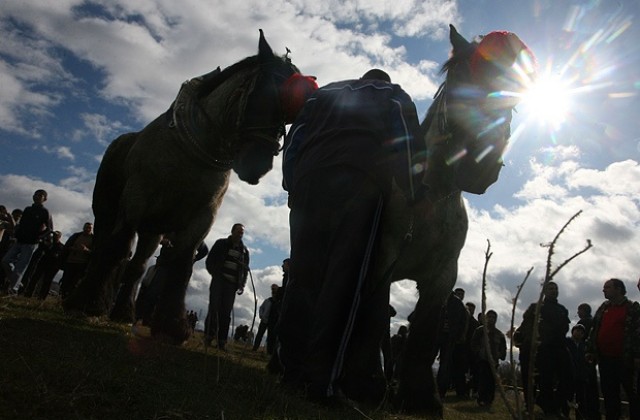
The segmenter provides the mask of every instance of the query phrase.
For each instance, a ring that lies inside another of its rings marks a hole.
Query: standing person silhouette
[[[247,278],[250,259],[248,250],[242,240],[245,230],[244,225],[237,223],[232,226],[230,237],[219,239],[215,242],[206,259],[206,268],[212,277],[210,288],[209,309],[205,321],[205,336],[204,343],[207,347],[216,338],[218,349],[224,351],[228,339],[231,314],[235,300],[235,296],[243,293]]]
[[[8,293],[15,293],[20,283],[22,275],[26,269],[28,265],[32,255],[36,249],[41,238],[48,233],[53,231],[53,222],[52,217],[48,210],[42,205],[46,202],[48,195],[45,190],[39,189],[34,192],[33,197],[33,204],[25,208],[19,222],[16,227],[14,233],[16,241],[8,250],[2,259],[1,263],[7,279],[3,292]]]
[[[311,399],[325,401],[334,397],[339,387],[348,397],[357,400],[381,400],[387,387],[379,357],[381,339],[388,329],[389,286],[371,284],[371,275],[379,244],[379,228],[384,205],[391,193],[393,179],[410,203],[415,199],[422,175],[416,157],[425,146],[417,137],[419,129],[415,106],[407,93],[382,70],[372,69],[360,78],[332,83],[319,89],[308,99],[285,140],[283,163],[284,187],[289,193],[291,241],[291,271],[284,297],[279,327],[280,359],[284,369],[283,379],[285,383],[305,386]]]

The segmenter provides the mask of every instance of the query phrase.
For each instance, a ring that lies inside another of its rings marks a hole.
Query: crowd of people
[[[475,318],[476,304],[464,301],[465,291],[461,288],[454,289],[442,309],[438,341],[438,358],[437,387],[442,398],[451,390],[460,398],[476,398],[479,407],[491,406],[495,398],[497,369],[500,361],[506,358],[506,335],[519,350],[521,381],[528,410],[532,409],[529,394],[535,395],[533,401],[550,418],[569,418],[571,406],[575,409],[576,419],[600,419],[600,394],[604,401],[605,419],[621,419],[621,400],[628,401],[629,419],[640,419],[639,378],[637,373],[640,366],[640,303],[627,299],[625,283],[613,277],[603,284],[604,301],[592,317],[592,307],[584,302],[577,307],[578,323],[570,330],[569,311],[558,302],[559,288],[555,282],[545,283],[543,290],[543,299],[539,308],[533,303],[527,308],[517,329],[503,333],[497,327],[497,312],[491,309]],[[37,190],[33,196],[33,204],[23,210],[16,209],[10,213],[0,204],[0,256],[3,268],[0,279],[3,294],[21,294],[45,299],[59,270],[63,270],[59,288],[62,299],[69,294],[86,269],[93,244],[92,224],[87,222],[62,245],[61,232],[53,230],[53,219],[43,204],[47,198],[46,190]],[[205,346],[215,342],[219,350],[225,350],[235,296],[243,292],[249,270],[249,252],[243,242],[244,224],[234,224],[228,237],[217,240],[209,253],[204,242],[194,257],[194,262],[207,256],[206,266],[211,276],[209,309],[204,325]],[[291,258],[282,262],[283,284],[271,284],[271,296],[263,301],[259,311],[260,322],[255,339],[248,326],[239,326],[234,333],[234,340],[253,343],[253,351],[258,350],[266,333],[266,354],[275,356],[282,344],[281,333],[283,323],[282,302],[288,287]],[[400,326],[399,331],[388,340],[389,349],[386,353],[381,342],[386,379],[392,384],[402,361],[402,353],[411,324]],[[147,319],[153,298],[153,274],[156,268],[152,265],[147,274],[151,279],[141,289],[138,300],[141,319]],[[195,311],[188,311],[188,320],[194,331],[198,320]],[[532,339],[537,311],[539,317],[536,346]],[[275,371],[282,373],[283,367],[278,357]],[[162,247],[171,247],[169,237],[162,240]],[[390,306],[388,316],[395,316],[395,310]],[[156,265],[162,266],[162,251]]]
[[[49,196],[45,190],[39,189],[34,192],[32,205],[23,210],[15,209],[9,214],[5,206],[0,206],[0,259],[2,267],[0,274],[0,294],[20,294],[29,297],[35,295],[40,299],[45,299],[49,294],[55,277],[61,269],[63,274],[59,282],[59,292],[63,298],[74,288],[76,283],[83,275],[88,264],[93,243],[93,224],[89,222],[84,224],[82,231],[71,234],[64,244],[61,241],[62,233],[53,227],[53,218],[44,204]]]

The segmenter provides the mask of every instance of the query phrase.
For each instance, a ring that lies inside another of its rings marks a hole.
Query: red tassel
[[[535,67],[535,57],[531,51],[527,46],[516,34],[506,31],[494,31],[483,37],[476,50],[473,54],[470,61],[471,72],[474,79],[491,79],[499,72],[503,73],[508,71],[523,51],[528,55],[532,65]]]
[[[281,89],[281,101],[286,123],[292,123],[308,98],[318,87],[315,76],[305,76],[299,73],[295,73],[286,80]]]

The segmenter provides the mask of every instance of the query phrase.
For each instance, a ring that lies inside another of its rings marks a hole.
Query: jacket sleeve
[[[501,360],[505,360],[507,352],[506,341],[504,334],[500,333],[500,341],[498,351],[498,359]],[[496,359],[496,363],[498,362]]]
[[[607,304],[606,300],[596,311],[594,316],[591,330],[586,340],[585,345],[585,353],[590,354],[597,354],[597,335],[598,335],[602,319],[602,313],[606,310]]]
[[[293,185],[294,170],[297,153],[300,149],[306,140],[305,133],[305,129],[307,117],[314,107],[316,101],[316,97],[311,97],[307,102],[291,127],[285,139],[283,150],[283,181],[282,185],[285,191],[291,192]]]
[[[205,263],[207,271],[215,278],[220,277],[222,274],[221,270],[224,259],[226,255],[225,248],[225,239],[218,239],[214,244],[210,252],[209,252]]]
[[[81,233],[77,232],[73,234],[67,239],[67,240],[64,245],[64,248],[66,252],[70,251],[74,244],[80,234]]]
[[[243,260],[245,265],[243,266],[241,275],[239,279],[238,280],[238,290],[244,289],[247,279],[249,270],[250,258],[248,249],[244,246],[244,258]]]
[[[634,300],[630,306],[631,318],[632,325],[631,340],[631,357],[634,359],[640,359],[640,304]]]
[[[206,257],[209,251],[208,247],[205,243],[204,240],[198,247],[196,251],[196,253],[193,260],[194,263]]]

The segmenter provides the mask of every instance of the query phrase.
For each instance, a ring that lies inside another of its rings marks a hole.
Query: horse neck
[[[431,107],[422,127],[424,141],[426,142],[427,154],[426,168],[424,174],[423,181],[437,198],[442,198],[461,193],[455,184],[454,168],[446,161],[450,159],[449,152],[449,145],[452,139],[450,133],[443,133],[440,124],[438,112],[435,107]]]
[[[230,76],[207,95],[200,100],[200,104],[203,110],[215,127],[211,127],[224,136],[232,135],[236,130],[242,106],[251,87],[248,78],[253,79],[253,71],[249,69],[239,71]]]

